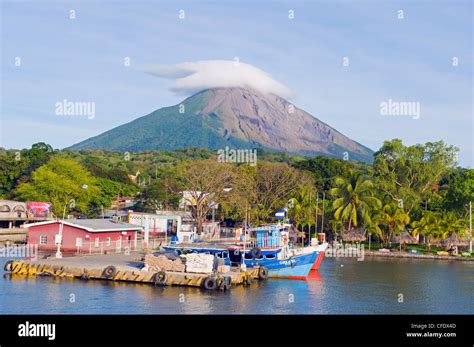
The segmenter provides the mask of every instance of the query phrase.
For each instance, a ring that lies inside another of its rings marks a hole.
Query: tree
[[[440,227],[438,235],[437,235],[439,239],[443,239],[450,236],[450,235],[455,234],[461,235],[465,232],[467,228],[466,226],[466,222],[463,218],[459,218],[454,212],[444,212],[441,220]]]
[[[234,168],[231,164],[221,163],[208,159],[210,160],[191,161],[183,163],[180,168],[181,173],[180,178],[183,187],[188,193],[190,197],[189,202],[192,207],[192,213],[197,223],[197,230],[198,234],[202,234],[203,223],[212,208],[215,208],[214,204],[219,202],[225,198],[229,188],[232,188],[235,176]]]
[[[352,225],[357,226],[360,221],[370,222],[370,212],[371,208],[376,208],[381,206],[380,200],[374,196],[374,186],[371,180],[365,178],[358,172],[352,169],[348,178],[339,177],[335,179],[335,187],[330,190],[330,194],[335,198],[332,204],[335,219],[344,222],[348,221],[348,230],[350,230]]]
[[[420,235],[423,236],[424,242],[428,244],[429,248],[431,246],[431,242],[433,237],[437,236],[441,227],[440,226],[441,214],[431,211],[423,211],[420,219],[416,220],[411,223],[412,231],[414,236]]]
[[[14,198],[14,189],[20,184],[28,181],[29,177],[33,171],[48,161],[50,156],[53,151],[51,146],[41,142],[32,145],[31,149],[18,151],[12,150],[0,155],[0,196]]]
[[[455,210],[459,212],[463,212],[467,211],[467,206],[471,200],[474,202],[474,169],[467,170],[456,170],[451,176],[447,183],[448,187],[445,202],[445,207],[448,209]]]
[[[311,225],[315,225],[315,217],[316,191],[313,186],[302,185],[296,195],[296,196],[290,199],[292,207],[289,209],[290,215],[295,222],[297,228],[301,226],[304,231],[304,227],[308,227],[309,239],[311,239]]]
[[[382,213],[381,209],[377,208],[373,208],[369,213],[369,218],[367,218],[364,222],[364,226],[368,233],[369,239],[369,251],[370,249],[370,244],[371,236],[376,235],[381,241],[383,238],[383,231],[381,227],[382,219]]]
[[[53,151],[53,150],[52,146],[43,142],[41,142],[33,144],[31,148],[45,153],[52,153]]]
[[[96,177],[94,180],[95,185],[97,186],[100,191],[99,195],[94,196],[89,205],[89,211],[92,215],[96,216],[102,213],[104,208],[110,208],[112,201],[116,199],[118,195],[123,196],[134,196],[137,194],[138,188],[131,184],[125,184],[100,177]]]
[[[349,174],[350,168],[348,162],[339,159],[324,157],[326,156],[318,156],[316,157],[300,161],[294,164],[297,169],[308,171],[314,178],[318,191],[327,191],[332,188],[334,177],[345,177]]]
[[[221,211],[224,212],[227,217],[231,217],[234,219],[243,221],[248,224],[252,218],[250,213],[251,207],[255,200],[257,192],[256,187],[256,182],[257,168],[258,167],[244,164],[235,168],[235,173],[233,183],[232,190],[228,191],[225,199],[221,202],[220,207]]]
[[[395,203],[391,202],[383,206],[380,217],[380,222],[385,228],[386,233],[382,233],[382,239],[383,243],[387,244],[391,242],[392,237],[400,234],[404,229],[407,224],[409,224],[410,220],[409,214],[406,212]]]
[[[154,212],[159,209],[176,209],[179,205],[180,195],[176,192],[180,189],[176,189],[175,185],[171,183],[171,178],[164,177],[154,181],[151,185],[145,186],[141,192],[137,203],[134,208],[140,211]]]
[[[408,212],[418,209],[422,201],[427,201],[436,189],[436,187],[442,175],[454,165],[456,161],[457,148],[452,146],[446,146],[442,141],[436,142],[429,142],[424,145],[419,144],[412,146],[404,146],[401,140],[395,139],[391,141],[385,141],[383,145],[379,151],[375,153],[372,173],[376,186],[388,197],[398,203],[402,203]]]
[[[73,210],[84,213],[88,211],[89,204],[100,192],[99,188],[95,185],[95,181],[91,174],[86,170],[75,160],[59,156],[53,156],[46,164],[40,167],[33,172],[31,181],[20,185],[16,191],[17,196],[21,199],[26,200],[41,201],[50,202],[54,213],[58,216],[62,217],[64,207],[66,211]]]
[[[255,222],[270,220],[272,218],[275,211],[287,205],[288,200],[299,190],[302,185],[308,186],[313,184],[310,177],[303,173],[291,167],[285,163],[274,163],[264,162],[258,164],[255,179],[254,191],[252,195],[254,199],[252,203],[252,208],[251,212]]]

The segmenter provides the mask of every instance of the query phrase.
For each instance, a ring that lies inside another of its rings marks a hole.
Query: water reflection
[[[208,292],[198,288],[182,287],[156,287],[152,285],[94,280],[84,281],[67,278],[43,277],[25,277],[17,274],[13,275],[6,273],[0,278],[0,313],[52,313],[183,314],[244,314],[268,314],[361,313],[473,313],[472,302],[474,280],[473,275],[474,263],[387,259],[377,258],[361,262],[351,259],[334,259],[326,258],[319,271],[312,271],[306,280],[270,280],[263,282],[255,282],[250,289],[240,286],[233,286],[230,292]],[[399,294],[403,294],[403,302],[399,302]]]

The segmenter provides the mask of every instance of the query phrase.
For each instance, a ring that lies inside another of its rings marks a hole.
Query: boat
[[[268,277],[273,278],[304,279],[306,278],[314,266],[319,267],[327,246],[326,241],[320,244],[304,247],[297,247],[291,244],[289,238],[289,225],[277,224],[250,229],[251,233],[256,234],[256,240],[249,242],[244,240],[231,243],[219,243],[197,242],[165,245],[163,248],[167,251],[172,251],[178,255],[185,254],[190,252],[211,254],[216,256],[223,264],[231,266],[240,266],[251,268],[255,266],[265,267],[268,271]]]

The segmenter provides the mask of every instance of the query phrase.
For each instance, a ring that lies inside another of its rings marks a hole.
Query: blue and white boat
[[[178,244],[168,245],[164,247],[165,250],[174,252],[178,255],[191,252],[212,254],[221,259],[225,265],[236,266],[243,266],[251,268],[255,266],[265,266],[268,270],[269,277],[278,278],[305,279],[308,275],[314,264],[321,261],[325,250],[328,247],[326,242],[308,247],[300,247],[290,246],[288,225],[281,224],[278,224],[251,229],[256,236],[256,241],[248,242],[244,241],[231,243],[218,243],[196,242],[184,244]]]

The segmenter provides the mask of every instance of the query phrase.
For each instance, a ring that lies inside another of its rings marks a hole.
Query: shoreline
[[[398,258],[416,259],[439,260],[443,260],[466,261],[474,261],[474,257],[450,256],[431,255],[421,254],[415,254],[400,252],[393,252],[387,253],[375,251],[371,251],[365,250],[364,253],[365,256],[377,257]]]

